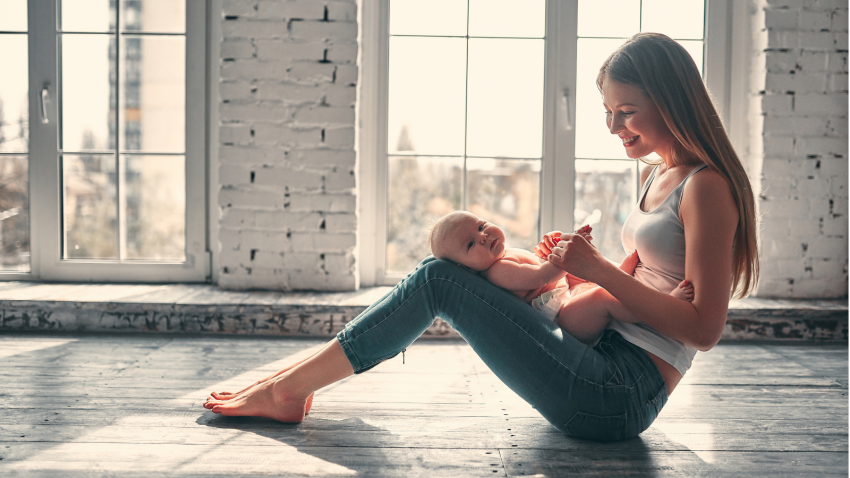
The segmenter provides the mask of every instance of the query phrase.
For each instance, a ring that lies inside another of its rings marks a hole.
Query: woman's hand
[[[544,235],[539,244],[533,248],[533,252],[541,259],[546,260],[551,251],[560,240],[563,233],[560,231],[552,231]],[[592,226],[586,225],[578,229],[575,233],[585,238],[588,242],[592,241]]]
[[[571,274],[596,283],[595,276],[604,266],[609,264],[597,249],[592,245],[580,234],[563,234],[560,241],[552,248],[547,260],[562,269],[567,271]]]

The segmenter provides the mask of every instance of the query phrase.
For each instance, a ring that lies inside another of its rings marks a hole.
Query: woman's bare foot
[[[210,397],[207,398],[205,403],[209,403],[211,400],[216,401],[227,401],[238,397],[255,387],[264,383],[270,379],[265,379],[265,380],[257,382],[239,392],[234,393],[226,392],[212,392]],[[305,414],[309,413],[312,407],[314,395],[312,392],[307,398],[305,410]]]
[[[302,398],[295,396],[290,396],[287,392],[284,377],[266,381],[256,385],[235,398],[228,400],[208,400],[203,406],[215,413],[227,416],[256,416],[268,418],[287,423],[299,423],[303,421],[307,408],[308,398]]]
[[[686,280],[683,280],[670,294],[670,295],[679,299],[687,301],[692,302],[694,298],[694,289],[693,284]]]

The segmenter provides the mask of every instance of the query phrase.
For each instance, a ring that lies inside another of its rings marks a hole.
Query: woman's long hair
[[[601,91],[605,78],[641,89],[656,105],[667,126],[675,138],[671,159],[674,165],[683,165],[696,158],[726,178],[738,209],[739,218],[733,244],[732,271],[732,292],[735,297],[742,298],[752,291],[758,281],[759,269],[755,205],[753,191],[743,166],[728,137],[712,100],[704,84],[694,61],[683,47],[666,35],[655,33],[641,33],[632,37],[606,60],[600,69],[596,84]]]

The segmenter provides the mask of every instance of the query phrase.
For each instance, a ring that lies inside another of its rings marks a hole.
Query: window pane
[[[114,31],[115,27],[115,13],[114,6],[115,0],[60,0],[60,29],[64,31],[83,32],[101,32]]]
[[[30,254],[28,196],[28,156],[0,156],[0,270],[22,272],[28,272],[30,268]]]
[[[705,9],[704,0],[641,0],[641,31],[662,33],[675,39],[703,39],[704,25],[704,15]]]
[[[620,39],[589,39],[579,38],[577,45],[577,91],[575,96],[576,104],[576,158],[619,158],[628,159],[621,141],[611,134],[606,125],[604,108],[601,95],[596,85],[596,79],[601,65],[609,55],[625,42]]]
[[[114,116],[114,83],[110,81],[114,74],[114,61],[114,38],[110,35],[62,35],[61,40],[61,79],[62,83],[61,100],[61,130],[62,148],[67,151],[101,150],[114,147],[114,119],[111,126],[110,118]]]
[[[637,191],[637,160],[622,161],[608,160],[576,160],[575,198],[576,206],[574,213],[574,230],[586,224],[592,225],[593,244],[608,258],[620,262],[625,256],[621,240],[622,226],[636,201]]]
[[[427,38],[391,37],[389,46],[388,137],[388,152],[414,151],[420,154],[462,155],[464,146],[464,108],[466,65],[466,43],[465,39],[445,38]]]
[[[543,101],[544,71],[544,40],[504,39],[469,39],[467,156],[484,156],[538,158],[542,156]]]
[[[467,2],[456,0],[392,0],[390,4],[390,17],[389,30],[391,35],[426,35],[465,36],[467,31]]]
[[[0,75],[0,152],[28,152],[28,133],[29,129],[28,120],[28,42],[27,35],[19,34],[2,34],[0,38],[0,61],[3,71]]]
[[[677,40],[688,52],[694,60],[701,75],[703,72],[704,42],[699,40],[694,41],[692,40]]]
[[[434,158],[389,156],[388,161],[388,192],[390,200],[387,201],[387,271],[407,273],[430,253],[427,241],[427,229],[438,217],[461,208],[462,195],[463,163],[462,158]]]
[[[578,20],[577,25],[579,37],[602,37],[627,38],[640,31],[640,10],[641,0],[607,0],[603,3],[596,0],[578,0]]]
[[[125,0],[122,2],[123,30],[128,31],[156,32],[165,33],[185,33],[186,15],[185,4],[184,0]]]
[[[545,34],[545,0],[469,0],[469,36],[500,37],[529,37],[542,38]]]
[[[185,151],[185,38],[181,36],[147,36],[143,37],[123,36],[121,44],[124,61],[121,92],[122,100],[122,150],[181,153]]]
[[[124,197],[121,213],[126,220],[126,249],[125,254],[127,259],[170,260],[185,260],[185,158],[181,156],[122,156],[122,171],[125,179],[122,190]]]
[[[3,0],[3,5],[2,7],[3,13],[0,17],[0,31],[16,31],[25,32],[28,30],[27,13],[27,0]]]
[[[541,160],[526,161],[470,158],[467,163],[468,210],[482,218],[500,226],[506,234],[506,246],[531,250],[540,240],[539,222],[539,205]]]
[[[64,258],[117,259],[118,236],[117,231],[116,175],[114,155],[62,155],[63,182],[64,253]]]

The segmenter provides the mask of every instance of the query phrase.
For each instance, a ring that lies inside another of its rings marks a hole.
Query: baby
[[[574,307],[569,307],[572,298],[597,286],[572,275],[526,250],[506,247],[504,233],[499,227],[465,211],[457,211],[441,217],[433,226],[429,239],[432,254],[439,259],[447,259],[480,274],[494,284],[510,291],[552,319],[571,335],[584,343],[592,345],[599,339],[611,319],[634,323],[642,321],[610,295],[598,295],[600,300],[575,302]],[[693,286],[684,280],[670,295],[688,301],[693,301]],[[621,269],[632,275],[638,262],[636,251],[622,262]],[[575,232],[590,241],[591,227],[585,226]]]

